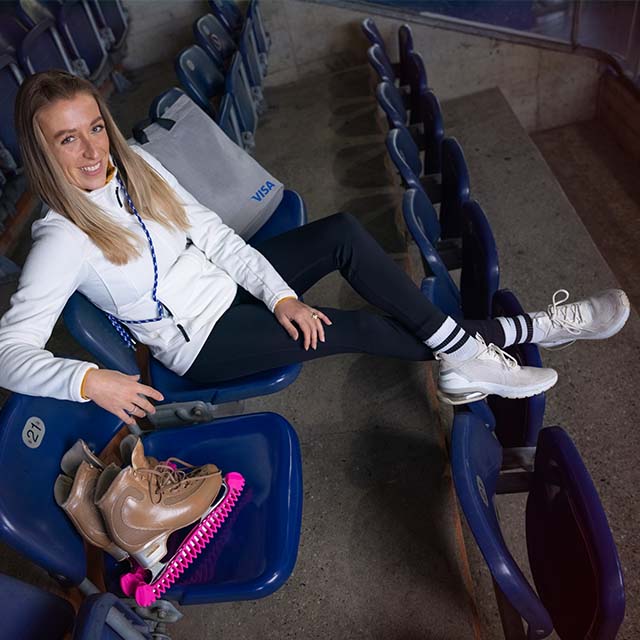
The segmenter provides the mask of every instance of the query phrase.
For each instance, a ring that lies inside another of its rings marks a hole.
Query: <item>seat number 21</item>
[[[38,448],[42,442],[45,434],[45,426],[43,421],[37,417],[32,417],[27,420],[22,432],[22,439],[24,444],[28,447],[32,449]]]

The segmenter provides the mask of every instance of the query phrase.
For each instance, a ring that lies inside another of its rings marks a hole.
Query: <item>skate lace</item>
[[[156,504],[160,502],[166,493],[170,493],[175,491],[181,487],[187,487],[190,483],[210,478],[219,473],[198,474],[199,468],[180,459],[171,457],[162,462],[157,463],[153,468],[142,468],[136,469],[135,473],[148,476],[149,489],[149,493],[152,503]]]

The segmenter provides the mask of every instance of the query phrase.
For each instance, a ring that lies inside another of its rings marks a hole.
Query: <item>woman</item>
[[[546,312],[482,322],[466,321],[460,326],[425,299],[411,281],[349,214],[336,214],[267,241],[257,250],[247,245],[213,213],[198,203],[159,162],[141,149],[128,147],[97,90],[89,83],[61,71],[49,71],[27,78],[16,99],[16,123],[25,168],[33,191],[49,205],[50,211],[33,225],[34,242],[10,308],[0,323],[0,385],[15,391],[78,401],[92,400],[127,423],[155,410],[148,399],[163,400],[159,392],[138,382],[138,377],[98,368],[94,364],[55,357],[43,348],[69,296],[77,289],[108,314],[124,336],[123,324],[168,368],[200,383],[212,383],[292,363],[343,352],[363,352],[415,360],[440,359],[439,391],[446,402],[461,403],[493,393],[507,397],[525,397],[545,391],[557,381],[555,370],[521,367],[499,348],[520,342],[535,342],[544,346],[611,336],[622,328],[630,311],[625,293],[612,289],[575,304],[552,304]],[[388,315],[308,307],[297,297],[332,270],[339,270],[358,293]]]

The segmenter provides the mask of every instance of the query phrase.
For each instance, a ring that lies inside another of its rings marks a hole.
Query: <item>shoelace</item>
[[[552,300],[552,304],[548,305],[547,311],[552,325],[565,329],[573,335],[578,335],[584,331],[590,331],[588,328],[584,327],[585,321],[582,315],[582,310],[579,303],[565,304],[569,298],[570,294],[567,290],[561,289],[554,293]],[[564,296],[561,300],[558,296]]]
[[[520,365],[515,358],[503,350],[492,343],[487,344],[479,333],[475,335],[475,339],[481,346],[479,353],[472,359],[476,359],[487,353],[495,359],[497,359],[504,367],[511,369],[516,368]],[[452,367],[451,371],[454,370],[463,365],[468,361],[460,361],[456,367]],[[437,361],[442,359],[440,355],[436,355]]]
[[[173,491],[182,486],[187,486],[190,482],[203,480],[219,474],[220,472],[196,475],[200,468],[190,464],[177,458],[170,458],[165,461],[156,464],[154,468],[139,468],[135,470],[134,475],[139,473],[144,474],[149,476],[149,494],[151,497],[152,503],[156,504],[160,502],[167,491]],[[181,466],[185,469],[190,469],[189,473],[168,463],[173,463]],[[157,501],[153,498],[157,496]]]

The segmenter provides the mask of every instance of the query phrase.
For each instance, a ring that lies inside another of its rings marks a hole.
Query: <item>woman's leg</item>
[[[433,358],[431,350],[395,319],[363,311],[346,311],[320,307],[332,320],[332,325],[325,327],[326,342],[318,342],[317,349],[304,350],[302,335],[296,342],[289,336],[270,311],[261,303],[242,302],[232,306],[218,322],[186,376],[201,384],[212,384],[278,367],[342,353],[366,353],[412,360],[425,360]]]

